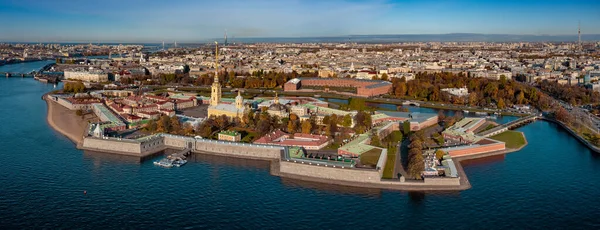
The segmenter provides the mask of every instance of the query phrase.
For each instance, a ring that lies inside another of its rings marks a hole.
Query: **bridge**
[[[421,105],[417,102],[409,101],[405,101],[401,104],[407,106],[415,106],[419,107]]]
[[[34,77],[37,72],[24,73],[8,72],[0,72],[1,77],[2,76],[6,76],[7,78],[12,77],[19,77],[23,78],[28,77]]]
[[[486,137],[490,137],[518,127],[520,127],[527,124],[532,122],[538,119],[540,119],[540,115],[531,115],[524,117],[520,118],[516,120],[500,125],[489,130],[484,131],[478,134],[480,136]]]

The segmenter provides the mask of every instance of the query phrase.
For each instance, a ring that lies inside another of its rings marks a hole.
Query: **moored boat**
[[[155,161],[154,164],[155,165],[163,167],[170,168],[174,166],[173,161],[169,159],[165,158],[159,161]]]

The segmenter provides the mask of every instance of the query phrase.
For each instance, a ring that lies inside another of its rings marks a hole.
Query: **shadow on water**
[[[284,186],[294,188],[304,188],[317,190],[327,192],[339,194],[356,195],[362,195],[379,198],[381,195],[382,190],[374,188],[367,188],[348,186],[330,184],[318,182],[306,181],[288,178],[282,177],[281,181]]]
[[[83,154],[84,159],[88,159],[93,161],[95,165],[96,164],[109,163],[134,164],[139,164],[141,163],[141,159],[139,157],[122,155],[110,153],[93,151],[85,150]]]
[[[497,155],[480,158],[474,159],[470,159],[461,161],[461,163],[463,167],[474,166],[480,166],[493,164],[504,161],[505,159],[506,154],[500,154],[502,155]]]
[[[203,153],[194,153],[187,157],[188,162],[192,162],[207,163],[213,165],[223,165],[236,167],[241,168],[264,169],[270,169],[270,161],[247,159],[216,155],[209,154]]]

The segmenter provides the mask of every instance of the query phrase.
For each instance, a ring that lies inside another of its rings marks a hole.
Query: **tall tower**
[[[273,103],[275,104],[279,104],[279,98],[277,93],[276,91]]]
[[[225,30],[224,39],[224,46],[227,46],[228,45],[227,34],[227,30]]]
[[[219,67],[218,60],[218,44],[215,40],[216,47],[215,60],[215,72],[214,81],[211,87],[211,97],[210,106],[216,106],[219,104],[221,97],[221,86],[219,82],[218,71],[218,65]]]
[[[578,24],[578,47],[581,51],[582,48],[581,37],[580,22]]]
[[[241,95],[241,90],[238,90],[238,94],[236,98],[235,99],[235,104],[237,109],[242,109],[243,107],[243,97]]]

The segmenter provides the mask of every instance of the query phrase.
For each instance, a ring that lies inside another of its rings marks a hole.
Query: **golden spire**
[[[215,41],[215,51],[216,49],[215,56],[215,73],[214,82],[218,82],[219,78],[218,77],[218,65],[219,67],[218,58],[218,43],[219,42]]]

